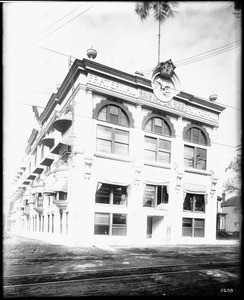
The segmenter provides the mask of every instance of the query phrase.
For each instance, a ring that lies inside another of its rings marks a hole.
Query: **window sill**
[[[131,157],[127,156],[118,155],[109,153],[97,152],[94,155],[97,157],[109,159],[114,160],[128,162],[134,162],[134,161]]]
[[[158,167],[167,169],[171,169],[171,165],[170,164],[166,164],[157,162],[149,161],[144,161],[144,165]]]
[[[190,173],[199,174],[208,176],[211,175],[211,172],[209,172],[205,170],[196,169],[192,168],[185,168],[184,171]]]

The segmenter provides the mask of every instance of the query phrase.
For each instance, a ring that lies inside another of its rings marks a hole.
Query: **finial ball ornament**
[[[95,59],[97,55],[97,51],[95,49],[94,50],[92,46],[91,48],[87,50],[87,54],[88,58],[93,59]]]

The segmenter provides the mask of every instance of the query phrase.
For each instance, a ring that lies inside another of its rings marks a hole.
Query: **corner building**
[[[92,245],[97,243],[125,245],[152,244],[158,245],[192,243],[214,243],[216,236],[216,216],[217,196],[215,192],[217,180],[215,172],[215,162],[218,157],[214,147],[217,137],[217,131],[220,114],[225,108],[211,101],[180,91],[171,101],[164,103],[159,101],[153,93],[151,80],[139,75],[132,75],[106,66],[89,59],[76,59],[56,94],[52,94],[44,110],[39,117],[37,126],[33,129],[29,139],[24,160],[15,179],[15,187],[9,219],[10,230],[21,235],[73,245]]]

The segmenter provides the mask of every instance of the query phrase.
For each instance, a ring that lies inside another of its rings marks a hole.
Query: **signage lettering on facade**
[[[137,90],[124,84],[119,83],[108,79],[105,79],[101,77],[95,75],[89,74],[89,77],[88,82],[97,86],[98,86],[114,91],[130,96],[137,97]]]
[[[120,83],[91,74],[89,73],[88,82],[94,85],[101,87],[130,96],[144,100],[152,103],[171,108],[184,113],[189,114],[216,122],[218,122],[218,114],[214,113],[189,105],[177,100],[173,99],[168,102],[163,102],[158,99],[154,94],[155,93],[150,92],[140,89],[136,89]]]

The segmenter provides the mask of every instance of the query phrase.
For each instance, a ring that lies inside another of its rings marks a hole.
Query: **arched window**
[[[97,121],[103,121],[109,123],[105,126],[101,124],[97,124],[97,151],[122,155],[129,155],[129,131],[127,130],[121,129],[121,127],[129,127],[130,125],[129,118],[124,110],[118,105],[109,104],[104,106],[98,111],[97,116]]]
[[[185,167],[206,170],[207,160],[207,150],[208,149],[199,147],[189,144],[190,145],[185,144],[184,147],[184,163]],[[201,145],[205,147],[209,145],[210,141],[206,131],[204,128],[190,124],[185,128],[183,136],[185,142],[189,142],[189,143]]]
[[[165,163],[170,164],[171,160],[171,140],[166,139],[172,137],[172,124],[166,121],[166,118],[161,117],[150,114],[144,122],[145,126],[144,127],[145,132],[151,133],[144,136],[144,156],[145,160],[149,161],[153,161]],[[158,135],[167,137],[165,139],[157,136],[160,136]]]
[[[149,132],[166,136],[171,136],[171,131],[170,127],[167,122],[163,119],[158,117],[153,117],[148,120],[145,126],[145,131]]]
[[[185,137],[185,141],[187,141],[193,143],[207,146],[207,139],[205,135],[202,131],[201,129],[195,127],[191,127],[186,133],[184,139]]]
[[[127,116],[125,112],[119,107],[115,105],[106,105],[99,111],[97,119],[101,121],[103,121],[114,124],[122,126],[129,127],[129,121]]]

